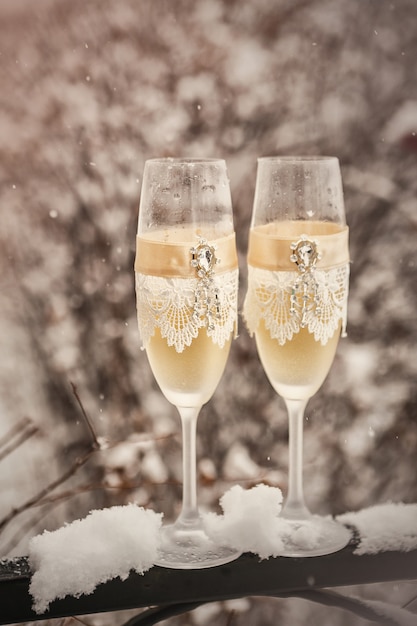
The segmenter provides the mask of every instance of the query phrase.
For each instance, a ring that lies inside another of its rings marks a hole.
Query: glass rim
[[[339,161],[338,157],[334,156],[318,155],[296,155],[292,156],[286,155],[278,155],[274,156],[268,156],[258,157],[257,161],[260,162],[301,162],[326,162]]]
[[[225,163],[225,159],[220,157],[160,157],[148,159],[144,163],[177,164],[188,164],[192,165],[194,164],[209,163]]]

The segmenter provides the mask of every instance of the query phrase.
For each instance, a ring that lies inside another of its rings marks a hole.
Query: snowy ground
[[[0,411],[0,452],[14,447],[0,461],[1,517],[72,468],[75,474],[48,496],[49,500],[12,520],[0,535],[2,554],[26,553],[30,535],[86,515],[90,509],[133,501],[174,516],[180,496],[180,449],[178,417],[155,388],[136,330],[132,267],[140,185],[144,159],[162,155],[212,155],[226,158],[230,175],[241,266],[241,299],[246,287],[245,253],[253,195],[257,156],[278,153],[336,154],[341,161],[351,242],[352,269],[348,338],[342,341],[328,380],[308,407],[305,434],[306,491],[310,507],[317,512],[338,514],[389,501],[417,502],[416,339],[416,213],[417,95],[415,91],[415,0],[369,2],[318,0],[271,3],[267,0],[175,2],[164,0],[89,0],[2,0],[0,8]],[[283,407],[266,381],[252,342],[242,324],[216,397],[203,410],[199,424],[199,491],[203,509],[215,508],[220,496],[235,483],[248,487],[262,480],[286,492],[287,424]],[[206,607],[175,623],[206,624],[213,620],[254,626],[271,623],[351,625],[350,616],[301,601],[248,600],[234,607]],[[89,449],[92,437],[70,383],[74,385],[98,437],[109,439],[109,449],[97,452],[76,472],[74,463]],[[416,593],[415,586],[400,584],[373,587],[363,593],[401,605]],[[7,434],[26,417],[40,430],[21,444]],[[106,621],[89,617],[92,626]]]

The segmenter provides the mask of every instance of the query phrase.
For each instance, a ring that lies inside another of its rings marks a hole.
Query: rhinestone
[[[308,267],[313,260],[315,255],[314,256],[315,251],[313,247],[310,243],[311,242],[306,242],[306,243],[300,246],[298,252],[300,258],[303,262],[304,266]]]
[[[196,257],[199,267],[207,273],[212,269],[214,258],[214,254],[212,248],[206,245],[204,245],[199,248],[197,252]]]
[[[295,252],[290,255],[290,261],[296,263],[300,272],[304,273],[315,267],[316,263],[320,258],[317,247],[317,243],[309,240],[303,237],[297,242],[293,242],[289,248]]]

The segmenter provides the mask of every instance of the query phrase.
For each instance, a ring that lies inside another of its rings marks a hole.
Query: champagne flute
[[[345,220],[342,184],[338,159],[334,157],[265,157],[259,159],[248,253],[248,288],[244,305],[244,317],[250,333],[254,334],[261,363],[273,388],[284,399],[289,419],[289,472],[288,493],[281,515],[288,523],[283,526],[289,529],[284,538],[284,556],[316,556],[337,551],[348,543],[351,534],[345,527],[332,520],[311,514],[304,501],[302,456],[304,411],[308,401],[320,388],[332,364],[340,335],[345,337],[349,272],[348,231]]]
[[[163,527],[157,565],[181,569],[203,568],[222,564],[239,557],[239,552],[226,546],[218,545],[206,535],[197,504],[196,469],[196,426],[200,409],[212,396],[224,371],[232,340],[237,330],[238,267],[230,190],[225,161],[220,159],[184,159],[164,158],[145,161],[139,213],[135,273],[138,322],[142,342],[155,378],[165,396],[178,410],[181,419],[183,448],[183,495],[181,512],[175,523]]]

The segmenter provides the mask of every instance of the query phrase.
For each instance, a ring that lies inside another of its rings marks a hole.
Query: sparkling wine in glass
[[[157,564],[167,567],[188,569],[215,566],[235,559],[239,554],[236,550],[214,543],[205,533],[197,503],[196,470],[196,425],[201,407],[210,400],[222,376],[237,327],[238,268],[230,191],[225,161],[218,159],[183,159],[163,158],[149,160],[145,163],[139,212],[135,272],[138,324],[142,342],[155,378],[164,395],[178,410],[181,419],[183,448],[183,492],[182,509],[175,523],[163,527],[161,547]]]
[[[334,520],[312,515],[305,504],[303,489],[302,449],[304,410],[309,399],[319,390],[331,367],[340,336],[345,335],[349,272],[348,229],[346,225],[341,177],[338,159],[334,157],[265,157],[259,159],[248,253],[248,289],[244,304],[244,317],[250,333],[254,335],[261,363],[273,388],[284,399],[289,419],[289,475],[288,492],[281,516],[288,522],[289,534],[284,539],[286,556],[316,556],[337,551],[349,542],[350,532]]]

